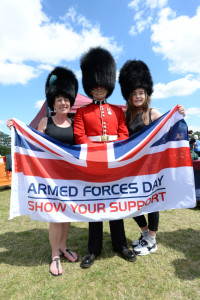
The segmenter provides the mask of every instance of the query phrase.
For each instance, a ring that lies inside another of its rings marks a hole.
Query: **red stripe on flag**
[[[48,178],[64,180],[81,180],[89,182],[109,182],[119,180],[126,177],[144,175],[155,174],[164,169],[169,168],[186,167],[184,166],[192,167],[192,163],[190,151],[189,147],[184,147],[180,148],[171,148],[161,152],[146,155],[136,161],[124,166],[112,168],[108,168],[107,162],[95,161],[89,164],[90,167],[86,167],[74,165],[66,161],[53,159],[54,160],[32,157],[23,154],[15,153],[15,172],[22,172],[28,176],[36,176],[44,178]],[[93,153],[89,155],[95,155]]]
[[[95,145],[95,144],[88,145],[87,152],[87,160],[86,158],[87,164],[87,168],[91,169],[92,170],[98,170],[98,174],[99,172],[101,173],[107,169],[108,169],[107,149],[107,145],[106,143],[102,143],[102,144]],[[97,163],[98,165],[98,169],[96,169],[97,167]]]
[[[62,156],[55,152],[44,144],[42,143],[37,139],[36,139],[25,130],[18,124],[13,120],[12,120],[14,123],[15,128],[21,132],[24,136],[28,137],[32,140],[40,145],[52,153],[57,155],[58,156],[62,157]]]

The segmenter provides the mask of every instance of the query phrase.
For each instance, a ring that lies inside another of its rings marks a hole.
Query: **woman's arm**
[[[151,112],[151,116],[152,122],[159,118],[162,114],[156,109],[154,108],[152,108]],[[179,113],[183,115],[184,118],[186,115],[186,114],[184,106],[180,105],[178,105],[178,109]]]
[[[46,128],[47,126],[47,122],[48,118],[46,117],[42,119],[41,120],[38,126],[38,131],[45,133]]]
[[[152,122],[159,118],[162,114],[157,110],[158,109],[153,108],[151,110],[151,118]]]

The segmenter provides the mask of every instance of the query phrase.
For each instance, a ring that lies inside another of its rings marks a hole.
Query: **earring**
[[[56,114],[56,109],[54,107],[54,111]]]

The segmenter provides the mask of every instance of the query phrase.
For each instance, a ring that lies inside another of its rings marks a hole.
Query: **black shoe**
[[[131,262],[134,262],[136,260],[136,256],[134,252],[126,247],[124,246],[121,251],[118,251],[118,253],[120,253],[123,258]]]
[[[87,253],[84,257],[80,265],[82,268],[88,268],[92,266],[94,264],[95,256],[93,253]]]

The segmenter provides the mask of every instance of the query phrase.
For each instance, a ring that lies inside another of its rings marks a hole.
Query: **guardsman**
[[[110,52],[100,47],[92,48],[81,57],[82,82],[85,93],[94,100],[92,103],[78,109],[77,110],[74,121],[74,132],[76,144],[93,143],[102,143],[127,139],[129,135],[126,125],[124,114],[121,108],[107,103],[107,99],[112,93],[114,89],[116,78],[116,63]],[[83,259],[80,267],[87,268],[93,264],[96,257],[101,254],[103,234],[103,222],[89,222],[89,231],[88,252]],[[134,252],[128,249],[125,234],[123,220],[109,221],[110,227],[113,250],[119,253],[124,258],[132,262],[136,259]]]

